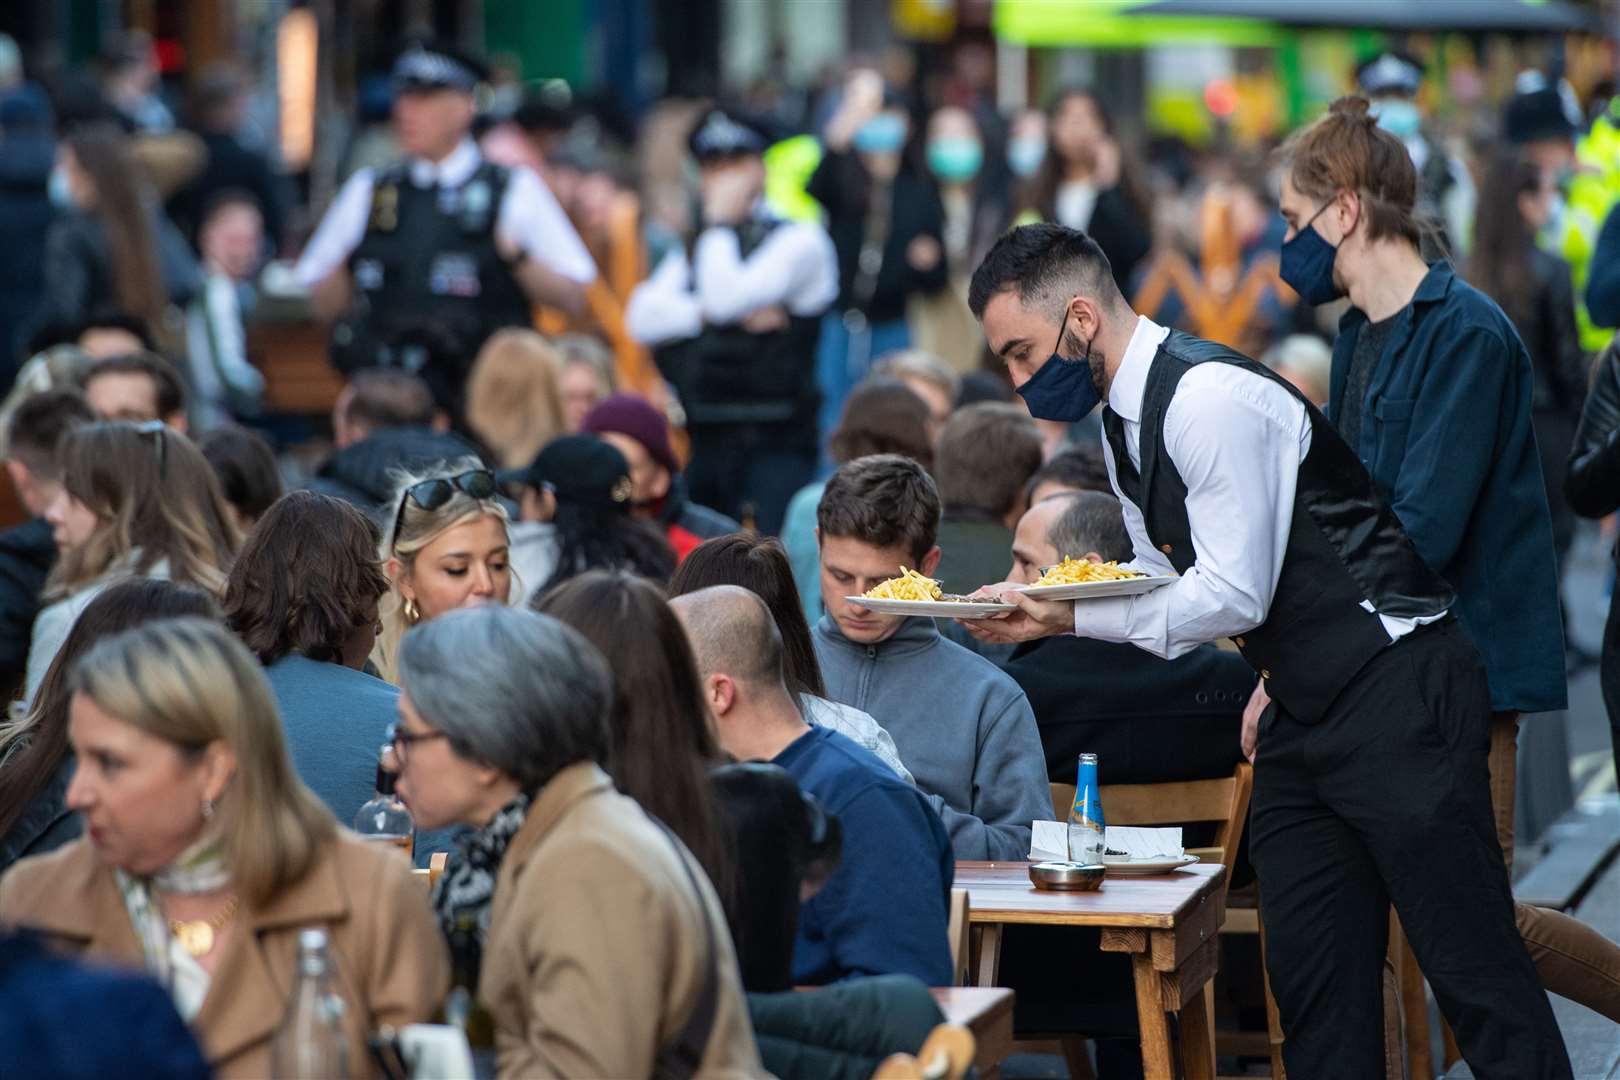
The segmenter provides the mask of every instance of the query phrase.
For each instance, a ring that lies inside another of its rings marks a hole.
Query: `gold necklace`
[[[239,905],[238,897],[233,895],[219,913],[208,919],[186,920],[169,919],[168,924],[171,934],[192,957],[201,957],[209,953],[214,947],[216,934],[235,914]]]

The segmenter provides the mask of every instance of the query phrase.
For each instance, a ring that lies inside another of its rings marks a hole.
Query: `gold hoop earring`
[[[417,623],[420,619],[420,611],[413,597],[405,600],[403,607],[403,613],[407,622],[413,625]]]

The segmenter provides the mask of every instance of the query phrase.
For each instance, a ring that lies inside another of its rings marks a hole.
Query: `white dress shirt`
[[[1278,384],[1229,363],[1203,363],[1184,374],[1164,415],[1163,440],[1171,461],[1187,487],[1186,507],[1196,562],[1174,583],[1140,595],[1075,602],[1075,634],[1112,642],[1128,642],[1163,657],[1176,658],[1200,644],[1249,632],[1267,619],[1285,556],[1292,522],[1299,465],[1309,452],[1312,431],[1305,406]],[[1109,389],[1108,404],[1121,419],[1130,462],[1140,469],[1139,445],[1144,392],[1149,369],[1168,330],[1141,316]],[[1148,574],[1175,574],[1173,566],[1149,538],[1141,508],[1121,494],[1122,511],[1136,556],[1129,565]],[[1442,614],[1416,620],[1379,615],[1392,641]],[[1120,491],[1113,451],[1104,437],[1103,452],[1116,493]]]
[[[558,273],[583,285],[593,282],[597,273],[594,261],[557,200],[537,174],[525,168],[514,168],[497,213],[495,231],[499,238],[513,242],[525,254]],[[307,289],[344,264],[364,236],[371,209],[374,174],[368,167],[355,172],[340,190],[295,267],[295,276]],[[414,186],[457,188],[468,181],[483,162],[475,143],[467,139],[439,163],[413,158],[409,164],[409,177]]]
[[[838,267],[831,239],[822,227],[809,222],[790,222],[776,227],[745,260],[741,255],[738,237],[734,229],[719,227],[705,229],[693,247],[698,279],[693,287],[692,267],[683,249],[669,251],[650,276],[633,290],[626,311],[626,327],[633,338],[646,347],[695,337],[705,325],[732,324],[760,309],[781,303],[793,316],[812,317],[822,314],[835,300],[838,292]]]

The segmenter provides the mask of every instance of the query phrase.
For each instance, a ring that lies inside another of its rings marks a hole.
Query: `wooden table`
[[[1012,1051],[1014,991],[1005,988],[963,987],[931,988],[931,992],[947,1023],[963,1026],[972,1032],[976,1042],[975,1063],[983,1080],[992,1080],[999,1075],[999,1066]]]
[[[1061,892],[1034,889],[1025,862],[958,862],[954,885],[969,890],[970,924],[978,941],[973,962],[978,986],[997,985],[1003,925],[1087,926],[1101,930],[1101,950],[1131,954],[1145,1073],[1148,1080],[1169,1080],[1174,1074],[1167,1012],[1181,1015],[1180,1059],[1186,1080],[1211,1080],[1215,1075],[1212,1018],[1204,990],[1218,967],[1217,934],[1224,916],[1223,866],[1203,863],[1168,874],[1149,877],[1109,877],[1097,892]]]

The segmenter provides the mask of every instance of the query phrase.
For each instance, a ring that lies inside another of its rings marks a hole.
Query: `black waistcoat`
[[[778,436],[783,443],[814,449],[816,413],[820,401],[815,372],[816,350],[819,337],[820,317],[789,316],[785,327],[762,333],[751,332],[738,323],[722,326],[706,324],[697,336],[663,345],[653,352],[660,372],[678,392],[690,427],[744,424],[780,425]],[[782,222],[754,219],[737,229],[740,254],[746,260]],[[696,266],[690,278],[696,291]]]
[[[355,310],[347,321],[353,344],[333,340],[353,356],[354,367],[393,363],[387,355],[376,355],[400,329],[431,320],[452,332],[467,364],[490,335],[504,326],[532,326],[531,305],[506,260],[497,251],[494,236],[496,220],[512,174],[509,169],[484,161],[467,181],[455,189],[422,188],[411,182],[404,163],[386,169],[374,182],[366,233],[348,261],[354,286]]]
[[[1141,412],[1139,473],[1127,455],[1122,420],[1105,408],[1104,425],[1114,454],[1120,491],[1142,510],[1148,536],[1179,572],[1184,573],[1196,562],[1186,504],[1187,488],[1165,448],[1163,420],[1180,380],[1197,363],[1230,363],[1282,386],[1306,407],[1312,431],[1309,451],[1299,466],[1289,537],[1277,586],[1264,623],[1234,638],[1243,656],[1266,681],[1269,694],[1297,717],[1311,723],[1323,716],[1338,694],[1390,638],[1377,615],[1362,605],[1369,600],[1378,613],[1407,618],[1438,615],[1455,601],[1450,587],[1427,567],[1376,490],[1368,473],[1328,420],[1293,387],[1260,364],[1222,346],[1173,330],[1158,350],[1147,377]]]

